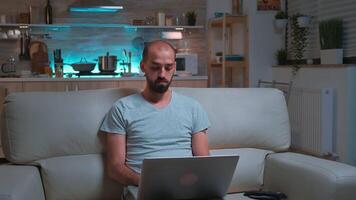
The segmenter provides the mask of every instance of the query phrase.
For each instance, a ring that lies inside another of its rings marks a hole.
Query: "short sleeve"
[[[126,127],[124,118],[123,113],[123,108],[119,105],[114,105],[109,111],[106,115],[101,125],[100,130],[105,132],[112,133],[120,134],[125,135],[126,133]]]
[[[201,105],[197,102],[196,102],[194,107],[193,110],[193,123],[192,132],[193,134],[204,130],[209,128],[210,126],[210,120],[209,122],[208,116],[206,112]]]

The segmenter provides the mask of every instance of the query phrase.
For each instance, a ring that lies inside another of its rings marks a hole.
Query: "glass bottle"
[[[52,6],[50,4],[50,0],[47,0],[47,3],[45,7],[45,23],[48,24],[52,24],[53,20],[52,22]]]

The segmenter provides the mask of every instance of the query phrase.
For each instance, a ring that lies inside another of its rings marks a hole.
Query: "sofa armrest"
[[[42,184],[41,179],[39,172],[37,168],[33,166],[4,165],[0,165],[0,199],[3,200],[44,200],[45,198]]]
[[[288,200],[313,200],[317,199],[330,200],[350,200],[355,199],[356,179],[356,167],[337,162],[317,158],[297,153],[276,153],[267,156],[265,165],[264,190],[279,191],[286,193],[288,197]]]

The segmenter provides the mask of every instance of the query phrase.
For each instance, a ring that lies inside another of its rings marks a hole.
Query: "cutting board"
[[[35,41],[30,43],[29,49],[31,61],[32,72],[37,72],[41,74],[46,72],[45,71],[44,68],[49,66],[49,59],[48,55],[47,46],[44,42],[39,41]]]

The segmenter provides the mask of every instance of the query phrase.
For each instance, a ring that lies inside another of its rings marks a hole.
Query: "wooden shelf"
[[[247,18],[246,16],[238,15],[237,16],[231,15],[226,15],[225,18],[226,22],[226,26],[231,26],[233,24],[239,23],[243,24],[246,23]],[[224,17],[219,17],[210,20],[210,26],[213,27],[222,27],[223,25]]]
[[[73,23],[71,24],[67,23],[69,24],[0,24],[0,27],[7,27],[14,28],[12,27],[21,28],[126,28],[133,29],[131,28],[144,29],[202,29],[205,27],[203,26],[152,26],[150,25],[136,26],[128,24],[84,24],[86,23],[77,24]]]
[[[225,61],[225,66],[228,67],[244,67],[245,62],[243,61]],[[219,67],[221,68],[223,64],[222,62],[211,62],[210,65],[211,63],[211,67]]]
[[[249,64],[248,60],[249,56],[248,37],[248,17],[241,15],[228,15],[224,14],[222,17],[210,19],[208,25],[208,34],[209,39],[208,43],[209,51],[209,58],[211,59],[209,63],[208,69],[209,87],[248,87],[249,79]],[[243,60],[230,61],[225,58],[230,55],[243,55]],[[224,58],[221,62],[215,62],[216,52],[221,52],[221,57]],[[237,37],[243,37],[239,40],[244,41],[243,43],[238,43],[233,39]],[[236,27],[240,31],[236,31],[234,25],[238,25]]]

